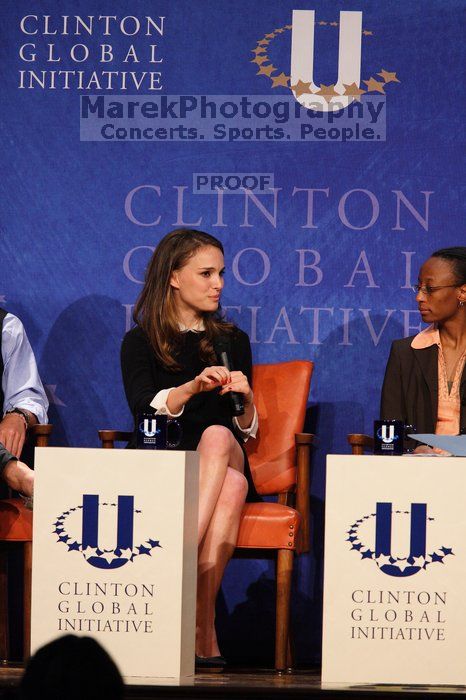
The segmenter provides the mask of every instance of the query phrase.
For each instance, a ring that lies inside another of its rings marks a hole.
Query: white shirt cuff
[[[257,411],[254,405],[254,414],[250,426],[246,428],[241,427],[236,416],[233,417],[233,424],[241,434],[244,441],[246,442],[250,437],[255,438],[257,434],[258,428],[258,416]]]
[[[174,414],[170,412],[168,408],[167,403],[168,396],[170,392],[174,387],[166,389],[160,390],[155,396],[149,405],[154,408],[157,415],[167,415],[171,417],[180,417],[184,410],[184,405],[181,409],[179,413]]]

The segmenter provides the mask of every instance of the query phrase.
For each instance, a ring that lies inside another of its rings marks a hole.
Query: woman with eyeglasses
[[[382,390],[381,417],[386,420],[399,419],[415,427],[418,433],[431,433],[451,435],[466,433],[466,247],[453,247],[436,251],[421,267],[418,282],[413,288],[422,320],[430,325],[418,334],[393,342],[387,366]],[[431,448],[420,445],[415,452],[431,452]]]

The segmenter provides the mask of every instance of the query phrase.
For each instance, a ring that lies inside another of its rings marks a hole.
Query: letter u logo
[[[387,556],[394,562],[406,560],[409,565],[402,570],[397,566],[388,564],[381,566],[381,570],[390,575],[403,577],[413,575],[419,571],[420,567],[414,564],[415,558],[426,557],[426,538],[427,504],[423,503],[411,503],[410,551],[408,558],[398,558],[392,554],[392,503],[378,502],[376,508],[375,557]]]
[[[99,514],[99,496],[83,494],[82,523],[82,548],[84,553],[87,547],[93,550],[101,551],[107,551],[103,545],[100,549],[98,544]],[[134,496],[118,496],[117,515],[117,531],[115,552],[127,549],[132,550],[133,546],[134,502]],[[117,559],[113,562],[109,563],[96,556],[87,559],[89,563],[100,568],[116,568],[127,562],[122,559]]]
[[[151,419],[145,418],[144,420],[143,429],[144,435],[147,437],[153,437],[156,433],[156,419]]]
[[[337,111],[346,107],[354,100],[354,96],[343,96],[345,85],[351,85],[355,83],[359,88],[361,76],[361,53],[362,11],[341,11],[339,26],[338,79],[334,89],[340,95],[332,98],[329,103],[323,96],[312,94],[303,94],[296,97],[297,101],[305,107],[318,111]],[[315,10],[293,10],[292,29],[291,70],[291,85],[296,85],[298,80],[311,83],[310,87],[311,91],[318,91],[318,87],[314,82],[314,48]]]
[[[388,426],[384,424],[381,428],[381,433],[382,441],[385,443],[389,443],[393,442],[395,434],[394,425],[390,425]]]

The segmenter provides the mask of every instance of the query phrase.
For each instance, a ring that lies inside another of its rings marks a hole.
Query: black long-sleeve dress
[[[187,331],[182,333],[179,351],[176,355],[177,362],[182,366],[181,370],[171,371],[164,368],[157,358],[144,331],[138,326],[128,332],[124,337],[121,350],[121,366],[126,397],[136,425],[138,413],[154,413],[150,403],[160,390],[179,386],[191,380],[210,365],[201,360],[199,354],[199,344],[204,336],[204,332]],[[194,395],[187,403],[181,416],[177,419],[182,427],[182,438],[178,449],[195,451],[204,430],[211,425],[222,425],[231,430],[242,447],[242,441],[234,428],[228,395],[219,396],[220,388]],[[247,334],[236,328],[231,337],[231,357],[233,369],[243,371],[252,387],[252,360],[250,343]],[[250,486],[250,497],[256,497],[245,454],[245,473]],[[136,447],[136,427],[132,439],[128,447]]]

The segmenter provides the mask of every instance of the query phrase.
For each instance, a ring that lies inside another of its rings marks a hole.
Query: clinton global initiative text
[[[57,629],[61,632],[83,632],[87,633],[104,632],[140,633],[147,634],[153,633],[153,615],[152,602],[143,601],[144,597],[154,599],[155,591],[154,584],[144,584],[109,582],[91,582],[63,581],[58,584],[58,592],[63,598],[58,601],[57,608],[60,615],[57,619]]]

